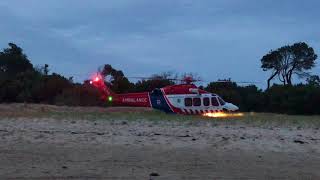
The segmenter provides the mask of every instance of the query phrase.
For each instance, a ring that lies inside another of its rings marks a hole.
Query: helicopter
[[[168,113],[172,113],[186,115],[206,115],[210,116],[215,117],[214,114],[224,113],[229,112],[235,112],[239,110],[239,107],[231,103],[224,101],[219,95],[212,93],[206,91],[197,87],[193,82],[198,81],[191,78],[193,77],[185,77],[182,84],[172,85],[166,86],[162,88],[157,88],[150,92],[129,93],[119,94],[114,93],[105,83],[104,77],[100,74],[96,74],[90,81],[90,84],[97,88],[103,93],[104,99],[112,103],[112,105],[119,106],[144,107],[153,108]]]

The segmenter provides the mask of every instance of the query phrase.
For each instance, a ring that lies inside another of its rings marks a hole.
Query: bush
[[[95,88],[91,86],[87,85],[83,85],[77,84],[72,87],[66,89],[65,88],[61,94],[55,97],[55,104],[60,105],[79,106],[100,106],[104,105],[104,102],[102,101],[100,92]]]
[[[269,89],[265,91],[260,90],[254,85],[242,87],[238,86],[234,83],[223,83],[215,82],[209,84],[206,88],[207,91],[218,94],[227,101],[235,104],[239,106],[241,111],[271,112],[277,113],[294,114],[320,114],[320,108],[318,108],[318,104],[320,101],[320,87],[316,85],[308,84],[310,85],[300,84],[291,86],[275,85]]]
[[[299,84],[294,86],[285,86],[275,85],[265,92],[268,100],[266,111],[274,112],[278,113],[297,114],[319,114],[320,112],[318,105],[320,101],[320,88],[316,86]]]

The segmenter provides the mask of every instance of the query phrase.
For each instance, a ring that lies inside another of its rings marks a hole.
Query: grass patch
[[[56,119],[76,119],[95,120],[118,121],[116,120],[137,121],[151,121],[155,123],[166,122],[170,122],[179,123],[183,125],[201,126],[205,123],[209,123],[213,126],[218,125],[234,125],[239,124],[255,126],[272,127],[287,127],[292,126],[304,128],[309,127],[320,127],[320,116],[309,116],[287,115],[267,113],[245,113],[243,117],[219,118],[215,118],[205,117],[197,115],[192,116],[171,114],[167,114],[163,112],[157,111],[152,111],[150,112],[126,112],[128,113],[120,112],[53,112],[42,114],[41,113],[41,117],[48,117]]]
[[[7,106],[0,105],[0,118],[49,118],[56,119],[79,120],[92,120],[115,121],[121,120],[130,121],[150,121],[156,123],[177,123],[184,125],[200,126],[204,124],[213,126],[220,125],[231,125],[240,124],[253,126],[272,127],[285,127],[292,126],[305,128],[306,127],[320,127],[320,116],[309,116],[287,115],[267,113],[244,113],[243,117],[212,118],[200,116],[191,116],[171,114],[167,114],[163,112],[154,110],[144,111],[142,107],[141,111],[111,111],[107,108],[93,107],[63,107],[39,105],[27,105],[16,104],[12,105],[5,105]]]

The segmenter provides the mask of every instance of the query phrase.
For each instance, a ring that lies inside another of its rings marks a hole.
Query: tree
[[[136,92],[151,91],[157,88],[160,88],[171,85],[174,85],[174,79],[176,79],[176,77],[175,75],[174,77],[172,72],[163,72],[161,73],[152,75],[151,78],[143,78],[136,83],[135,84],[135,90]]]
[[[49,65],[47,64],[43,65],[45,66],[37,65],[35,68],[35,70],[42,75],[48,75],[49,73]]]
[[[120,93],[124,93],[131,92],[134,88],[134,84],[129,81],[127,77],[125,77],[123,72],[121,70],[117,70],[112,67],[111,65],[107,64],[101,67],[103,68],[99,68],[99,72],[104,78],[105,80],[109,81],[106,83],[109,84],[114,92]],[[107,80],[108,76],[111,77]]]
[[[0,73],[1,77],[6,77],[10,78],[18,74],[19,73],[29,71],[34,71],[33,66],[30,62],[26,55],[23,52],[22,48],[18,47],[17,45],[13,43],[9,43],[9,48],[5,48],[1,53],[0,51]]]
[[[136,83],[135,84],[135,90],[136,92],[140,92],[149,91],[149,92],[157,88],[161,88],[166,86],[173,85],[174,83],[173,81],[166,79],[151,79],[147,80],[141,80]]]
[[[287,82],[291,85],[292,84],[291,80],[293,74],[297,74],[299,77],[303,77],[311,75],[305,71],[309,70],[315,66],[315,60],[317,59],[317,55],[315,53],[313,48],[308,46],[306,43],[302,42],[298,43],[295,43],[295,44],[291,46],[291,56],[292,56],[289,60],[289,65],[288,70],[286,74],[286,78]]]
[[[270,86],[270,81],[276,76],[277,76],[281,69],[280,60],[281,62],[281,56],[279,52],[277,51],[270,51],[267,55],[263,56],[263,58],[261,60],[262,63],[261,68],[265,71],[271,70],[272,72],[270,76],[267,81],[268,87],[269,90]]]
[[[230,102],[238,105],[241,104],[241,97],[237,89],[238,89],[238,87],[236,83],[231,81],[229,82],[210,82],[205,89],[206,91],[217,94],[222,97],[222,98],[228,102]]]
[[[268,90],[270,87],[270,82],[274,77],[278,76],[279,80],[285,85],[292,85],[292,78],[295,73],[299,77],[305,77],[309,76],[308,70],[309,70],[315,66],[315,61],[317,57],[312,47],[309,47],[305,42],[300,42],[292,45],[288,45],[277,49],[278,50],[271,51],[266,55],[262,57],[261,62],[262,63],[261,68],[265,71],[273,71],[268,79]]]
[[[73,88],[71,87],[75,85],[72,83],[66,78],[58,74],[54,73],[50,75],[43,75],[41,76],[41,80],[36,84],[34,84],[34,86],[32,90],[33,97],[35,102],[45,103],[54,104],[56,96],[61,95],[64,90],[64,89]]]
[[[0,101],[13,102],[19,102],[28,101],[31,97],[31,90],[33,82],[37,74],[34,69],[32,65],[27,57],[23,52],[22,48],[18,47],[15,43],[8,43],[9,47],[4,49],[0,54],[0,97]]]
[[[49,65],[47,64],[45,64],[44,69],[44,74],[47,75],[48,75],[49,71],[49,67],[48,69]]]
[[[91,106],[104,105],[105,103],[101,98],[100,99],[101,95],[98,89],[94,87],[87,83],[83,84],[73,84],[73,86],[72,87],[63,89],[62,93],[56,96],[54,102],[54,103],[58,105],[81,106]]]
[[[320,84],[320,77],[317,75],[313,75],[307,78],[307,84],[313,86],[318,86],[319,88]]]

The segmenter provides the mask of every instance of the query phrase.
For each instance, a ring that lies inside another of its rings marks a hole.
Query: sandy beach
[[[7,117],[3,115],[0,119],[0,179],[139,179],[152,180],[205,179],[320,179],[320,133],[318,127],[303,128],[299,127],[261,127],[239,124],[229,125],[222,123],[202,122],[196,124],[173,121],[157,121],[139,120],[135,121],[123,119],[111,120],[97,119],[93,120],[79,119],[70,119],[27,117]],[[6,111],[3,105],[2,112]]]

